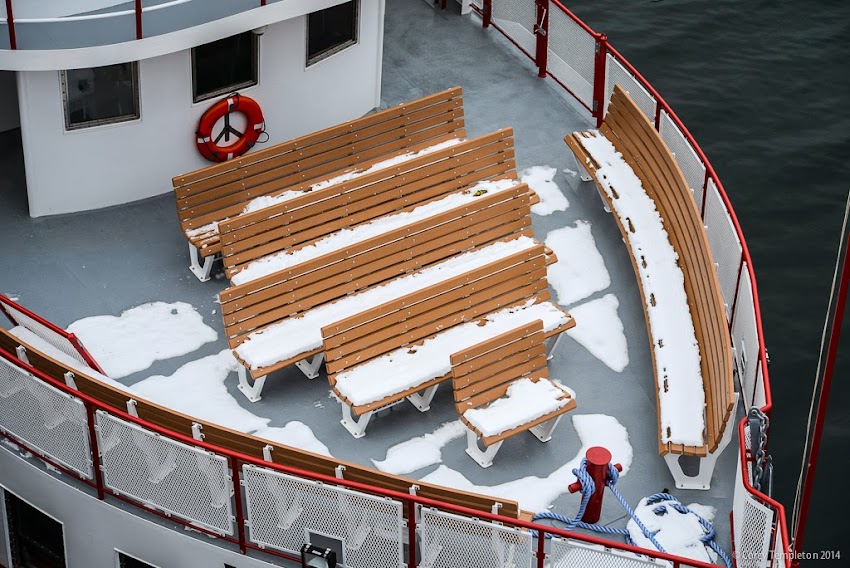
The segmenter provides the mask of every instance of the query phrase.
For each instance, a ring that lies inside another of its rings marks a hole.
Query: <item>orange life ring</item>
[[[237,93],[218,101],[205,112],[201,117],[196,135],[196,144],[201,155],[208,160],[216,162],[222,162],[242,155],[252,148],[265,128],[262,110],[256,101],[248,97],[241,96]],[[247,127],[246,132],[240,132],[231,126],[229,117],[232,112],[239,112],[245,115],[247,119]],[[213,140],[212,133],[214,126],[221,118],[225,118],[225,126],[221,133]],[[230,135],[234,135],[238,138],[235,143],[224,146],[217,145],[223,137],[229,139]]]

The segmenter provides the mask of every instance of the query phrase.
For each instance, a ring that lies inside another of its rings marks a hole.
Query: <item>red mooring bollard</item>
[[[587,463],[586,468],[595,485],[595,491],[591,496],[581,520],[587,523],[596,523],[600,518],[605,485],[608,478],[608,466],[612,458],[611,454],[605,447],[590,447],[586,454]],[[574,493],[581,490],[581,483],[577,480],[568,487],[569,493]],[[622,466],[618,464],[613,465],[618,471],[622,471]]]

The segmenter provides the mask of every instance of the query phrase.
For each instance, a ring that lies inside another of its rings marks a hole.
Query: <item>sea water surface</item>
[[[610,41],[661,93],[695,136],[722,180],[743,228],[756,271],[768,351],[774,408],[769,449],[775,460],[775,496],[786,506],[789,522],[800,468],[809,406],[850,176],[850,0],[573,0],[564,4]],[[850,501],[850,325],[844,325],[844,338],[833,383],[811,510],[803,546],[805,552],[840,550],[842,559],[817,561],[822,565],[850,565],[850,540],[848,536]]]

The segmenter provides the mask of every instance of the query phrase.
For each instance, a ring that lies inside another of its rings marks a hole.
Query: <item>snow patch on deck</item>
[[[560,305],[567,306],[591,296],[594,293],[608,288],[612,282],[603,258],[596,246],[589,222],[579,220],[572,227],[568,226],[549,232],[544,243],[553,250],[559,260],[547,268],[547,279],[556,293]]]
[[[183,302],[168,303],[151,302],[126,310],[118,317],[107,315],[88,317],[77,321],[68,326],[68,331],[76,334],[107,375],[113,378],[120,378],[147,369],[156,361],[184,355],[193,352],[206,343],[216,341],[219,336],[214,329],[204,324],[202,317],[191,304]]]
[[[619,373],[623,371],[629,363],[628,346],[623,324],[618,314],[619,302],[616,296],[612,294],[607,294],[603,297],[571,308],[570,312],[579,324],[565,333],[585,348],[594,356],[614,371]]]
[[[648,505],[647,498],[643,498],[635,508],[635,513],[650,532],[654,533],[654,539],[664,548],[667,553],[708,563],[714,563],[717,559],[716,553],[704,545],[700,539],[706,534],[695,514],[679,512],[673,505],[680,505],[680,501],[670,500]],[[627,524],[630,536],[636,545],[651,550],[656,548],[631,518]],[[716,515],[715,507],[692,503],[687,507],[710,523]]]
[[[453,440],[464,437],[466,429],[459,420],[445,423],[433,432],[406,441],[390,447],[387,451],[386,457],[383,461],[372,460],[373,465],[379,470],[387,473],[400,475],[407,474],[431,465],[442,463],[442,448]]]
[[[627,474],[633,459],[633,452],[626,429],[613,417],[600,414],[572,416],[572,422],[582,446],[575,458],[563,465],[546,477],[528,476],[498,485],[492,486],[475,485],[459,472],[442,465],[438,469],[422,478],[421,481],[442,485],[460,490],[474,492],[495,497],[518,501],[521,509],[536,512],[546,511],[558,497],[566,492],[568,485],[577,480],[571,470],[579,467],[581,461],[590,447],[603,446],[612,453],[612,463],[619,463],[624,467],[620,477]],[[554,433],[553,438],[569,434],[562,427]]]
[[[309,426],[299,421],[292,421],[281,427],[269,427],[256,431],[253,435],[263,439],[325,456],[332,457],[328,447],[317,438]]]
[[[531,212],[537,215],[543,216],[551,214],[556,211],[565,211],[569,206],[568,200],[553,178],[557,173],[557,169],[549,166],[534,166],[523,171],[520,175],[520,180],[528,185],[540,198],[540,202],[535,204],[531,208]]]
[[[229,394],[224,382],[230,374],[236,370],[238,364],[228,348],[217,354],[187,363],[170,376],[152,376],[133,385],[129,390],[142,398],[196,418],[247,433],[266,428],[270,420],[259,417],[241,407],[235,398]]]
[[[627,239],[640,276],[654,346],[653,354],[657,371],[656,385],[660,406],[660,422],[661,442],[697,446],[703,445],[705,395],[700,365],[700,355],[684,285],[684,276],[678,264],[678,255],[671,244],[660,214],[636,175],[608,139],[597,132],[582,139],[582,143],[600,167],[595,174],[601,186],[613,203],[614,214],[618,215],[623,226],[636,228]],[[655,305],[649,300],[654,297]]]

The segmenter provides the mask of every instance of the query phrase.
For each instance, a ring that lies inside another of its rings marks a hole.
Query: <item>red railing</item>
[[[28,327],[20,322],[18,322],[8,308],[17,311],[38,323],[49,331],[66,340],[76,351],[87,365],[101,374],[106,374],[75,334],[66,331],[3,295],[0,293],[0,310],[14,326],[21,325]],[[30,330],[38,335],[37,330]]]
[[[538,75],[551,77],[589,111],[599,127],[604,117],[606,85],[606,60],[609,55],[627,70],[634,78],[656,101],[654,121],[656,130],[660,130],[662,111],[666,113],[694,151],[705,168],[702,192],[701,215],[705,216],[706,199],[710,180],[714,183],[730,220],[739,239],[742,251],[738,264],[738,275],[729,321],[730,329],[735,320],[740,290],[741,273],[746,262],[748,279],[752,288],[754,314],[758,344],[757,366],[761,369],[764,398],[761,410],[770,417],[772,406],[768,364],[756,279],[752,259],[739,221],[721,181],[706,155],[682,121],[665,100],[631,63],[609,44],[605,35],[596,32],[557,0],[535,0],[538,24],[533,31],[536,37],[536,53],[533,57],[508,33],[493,20],[493,0],[479,0],[481,6],[473,4],[472,9],[482,17],[484,27],[493,26],[512,43],[538,65]],[[568,17],[587,34],[596,40],[594,66],[592,106],[589,106],[576,95],[573,90],[552,74],[547,67],[548,44],[550,35],[548,10],[559,10]],[[755,498],[775,509],[780,520],[778,529],[784,538],[784,551],[788,559],[788,538],[784,507],[760,491],[755,490],[744,475],[747,491]],[[546,10],[545,27],[539,18],[542,10]],[[739,447],[745,447],[742,433],[739,437]],[[755,401],[747,401],[748,406]]]
[[[143,16],[145,11],[152,9],[159,9],[163,6],[153,6],[146,9],[143,5],[143,0],[134,0],[134,8],[133,6],[136,40],[144,39],[143,26]],[[17,39],[13,9],[13,0],[5,0],[6,10],[7,15],[5,21],[9,38],[10,49],[17,50]],[[268,0],[259,0],[259,6],[266,6]],[[129,15],[130,11],[122,11],[120,13]],[[74,18],[69,16],[69,20]],[[29,20],[30,22],[35,20]]]
[[[98,498],[113,497],[166,519],[238,545],[241,552],[251,549],[296,561],[301,560],[288,554],[253,544],[246,539],[243,509],[244,503],[239,474],[242,464],[251,464],[306,479],[392,499],[402,503],[407,514],[409,542],[414,544],[417,538],[416,517],[416,505],[439,509],[443,511],[527,530],[538,531],[537,568],[544,568],[546,535],[550,535],[669,562],[673,568],[716,568],[715,565],[599,538],[522,520],[476,510],[423,497],[375,487],[368,484],[308,471],[277,463],[264,461],[232,450],[222,448],[154,424],[107,405],[90,396],[75,390],[0,349],[0,357],[44,382],[80,400],[86,408],[94,480],[88,480],[6,432],[0,431],[1,435],[27,451],[97,490]],[[237,526],[235,538],[222,535],[174,517],[111,490],[104,484],[100,470],[100,457],[95,429],[95,411],[101,411],[141,427],[150,432],[184,444],[201,448],[228,459],[232,474],[233,494]],[[416,546],[408,546],[407,564],[408,568],[417,568]]]

